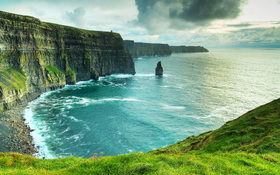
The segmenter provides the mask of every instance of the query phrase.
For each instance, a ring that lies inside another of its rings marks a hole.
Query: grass
[[[49,28],[58,30],[65,33],[69,36],[73,37],[77,37],[78,38],[84,35],[89,35],[99,37],[97,36],[108,35],[113,36],[119,39],[121,38],[120,34],[112,32],[97,31],[89,30],[82,29],[70,26],[62,25],[53,23],[45,22],[41,22],[41,25],[46,27]]]
[[[61,71],[55,67],[51,65],[44,67],[50,72],[57,73],[61,73]]]
[[[99,157],[97,156],[88,159],[75,157],[70,157],[50,160],[38,159],[31,156],[23,155],[16,153],[0,153],[0,174],[97,174],[280,174],[280,142],[279,138],[280,128],[280,98],[270,103],[255,109],[234,120],[227,123],[219,129],[202,134],[198,136],[193,136],[171,146],[146,153],[134,153],[127,155]]]
[[[279,153],[267,154],[259,154],[242,152],[236,153],[223,152],[207,153],[194,153],[182,154],[176,154],[172,155],[168,154],[162,154],[156,155],[148,153],[135,153],[127,155],[123,155],[112,157],[108,156],[97,159],[86,159],[74,157],[70,157],[61,159],[46,160],[42,159],[37,159],[33,157],[14,153],[0,154],[0,163],[1,173],[22,174],[187,174],[266,174],[279,174],[279,166],[280,155]]]
[[[2,89],[13,90],[19,90],[26,91],[26,87],[25,84],[26,78],[23,71],[22,70],[18,70],[10,68],[10,69],[5,70],[0,72],[0,87],[4,88]]]

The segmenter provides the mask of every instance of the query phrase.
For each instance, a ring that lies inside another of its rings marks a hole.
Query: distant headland
[[[201,46],[169,46],[168,44],[156,43],[148,43],[136,42],[132,40],[124,40],[125,47],[126,51],[130,53],[130,55],[131,53],[133,58],[136,58],[144,56],[167,56],[172,54],[173,53],[182,53],[201,52],[209,52],[207,49]]]

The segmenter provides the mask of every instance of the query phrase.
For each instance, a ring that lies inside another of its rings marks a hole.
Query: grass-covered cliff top
[[[209,52],[208,49],[207,49],[202,46],[170,46],[170,50],[171,49],[173,53],[181,53],[196,52]]]
[[[57,24],[46,22],[41,22],[41,25],[48,28],[52,30],[52,29],[61,30],[59,31],[64,30],[70,36],[74,37],[78,37],[82,35],[86,35],[97,36],[97,37],[103,35],[108,35],[113,36],[119,39],[122,39],[121,35],[118,33],[103,31],[98,31],[82,29],[70,26],[63,25]]]
[[[37,18],[31,16],[27,16],[10,13],[2,11],[0,11],[0,20],[1,18],[7,20],[8,20],[13,23],[18,23],[20,22],[37,24],[50,29],[50,30],[54,29],[63,30],[69,32],[69,30],[71,35],[72,33],[74,37],[75,35],[75,34],[80,36],[81,34],[86,35],[90,35],[99,36],[103,34],[103,35],[110,34],[111,37],[112,35],[119,39],[121,38],[121,35],[118,33],[101,31],[97,31],[81,29],[74,27],[56,24],[47,22],[43,22],[41,21]]]
[[[6,12],[2,11],[0,11],[0,18],[7,19],[11,21],[21,22],[25,22],[30,23],[40,24],[40,20],[36,18],[29,16],[20,15]]]
[[[0,153],[0,172],[7,174],[280,174],[280,98],[270,103],[255,109],[232,121],[228,122],[219,129],[196,136],[189,137],[185,140],[165,148],[152,151],[148,153],[135,153],[127,155],[100,157],[96,154],[96,158],[90,159],[71,157],[60,159],[49,160],[37,159],[31,156],[26,156],[15,153]]]

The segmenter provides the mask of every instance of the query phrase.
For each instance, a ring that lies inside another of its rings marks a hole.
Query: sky
[[[280,48],[280,0],[101,0],[2,0],[0,2],[0,11],[32,16],[38,18],[42,21],[77,27],[90,30],[105,31],[112,31],[120,33],[125,40],[134,40],[135,42],[166,43],[170,45],[188,45],[203,46],[208,48],[219,47],[275,47]]]

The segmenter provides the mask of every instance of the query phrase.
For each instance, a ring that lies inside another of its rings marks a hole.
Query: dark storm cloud
[[[170,12],[170,17],[180,18],[187,21],[198,22],[205,22],[210,21],[218,19],[233,19],[239,16],[240,10],[241,12],[240,7],[243,1],[241,0],[188,0],[181,0],[182,8],[179,12],[178,9],[171,9]]]
[[[238,17],[241,11],[241,6],[248,0],[135,0],[139,13],[136,23],[141,26],[146,28],[149,32],[157,31],[157,25],[151,23],[157,22],[158,25],[162,23],[169,23],[168,28],[182,29],[183,28],[194,28],[200,26],[206,26],[210,25],[213,21],[217,20],[230,19],[234,19]],[[158,26],[159,28],[164,26]]]

